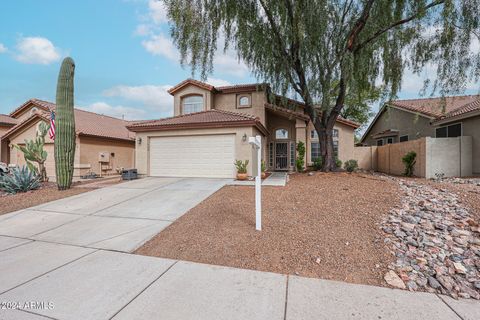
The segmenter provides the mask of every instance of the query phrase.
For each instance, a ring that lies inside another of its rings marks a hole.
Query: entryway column
[[[307,145],[307,130],[306,132],[307,123],[303,120],[300,119],[296,119],[296,126],[295,124],[296,132],[296,143],[303,142],[305,145],[306,154],[304,158],[304,166],[306,169],[306,164],[307,154],[309,149]]]

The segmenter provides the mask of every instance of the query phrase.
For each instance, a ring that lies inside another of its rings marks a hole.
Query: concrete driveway
[[[230,180],[218,179],[174,178],[145,178],[96,190],[5,215],[0,216],[0,235],[47,242],[127,252],[132,252],[175,220],[226,184]]]

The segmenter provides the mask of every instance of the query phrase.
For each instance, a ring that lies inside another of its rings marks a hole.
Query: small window
[[[378,141],[377,139],[377,146],[383,146],[383,139],[379,139]]]
[[[296,147],[295,142],[291,142],[290,145],[290,166],[293,167],[295,166],[295,155]]]
[[[33,114],[37,113],[38,109],[37,107],[33,107],[30,111],[30,115],[35,115]]]
[[[338,157],[338,152],[339,142],[337,141],[333,141],[333,148],[334,156],[337,157]]]
[[[288,139],[288,130],[284,129],[277,129],[275,135],[276,139]]]
[[[338,138],[339,137],[339,133],[338,129],[333,129],[333,136],[334,138]]]
[[[318,134],[316,130],[311,130],[311,138],[314,139],[318,139]]]
[[[458,137],[462,135],[462,123],[457,123],[459,124],[455,124],[439,128],[436,129],[436,137],[439,138],[447,138],[445,137],[451,138]]]
[[[317,142],[312,142],[311,145],[311,160],[312,162],[320,158],[320,144]]]
[[[185,97],[183,100],[183,114],[187,114],[196,112],[200,112],[204,110],[204,101],[202,96],[188,96],[190,97]]]
[[[239,101],[239,105],[242,106],[248,106],[250,105],[250,101],[249,97],[245,96],[241,96],[243,97],[240,97]]]
[[[271,141],[271,143],[269,143],[269,166],[271,169],[274,165],[274,145]]]
[[[394,142],[394,138],[392,137],[388,137],[386,143],[389,144],[393,144]]]
[[[409,141],[409,139],[408,135],[403,135],[405,136],[400,136],[399,141],[401,142],[405,142]]]

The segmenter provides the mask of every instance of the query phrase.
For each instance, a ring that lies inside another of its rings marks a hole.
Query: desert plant
[[[40,177],[40,181],[44,182],[48,180],[47,175],[46,169],[44,164],[47,159],[48,153],[44,150],[45,138],[49,128],[44,122],[41,122],[38,130],[36,134],[36,138],[33,140],[25,140],[25,146],[13,145],[14,147],[22,152],[27,165],[30,171],[34,173]],[[38,168],[32,163],[34,162],[38,164]]]
[[[322,168],[323,163],[322,158],[316,158],[315,160],[314,158],[313,165],[314,169],[317,171],[321,170]]]
[[[416,156],[417,156],[416,152],[412,151],[408,153],[402,158],[402,162],[403,162],[405,166],[405,170],[404,175],[409,177],[413,175],[414,167],[416,163]]]
[[[340,168],[341,170],[342,166],[342,162],[339,158],[338,160],[338,157],[335,157],[335,162],[336,168]]]
[[[237,170],[237,173],[242,174],[248,173],[247,172],[247,167],[249,163],[249,160],[241,161],[243,160],[236,160],[235,163],[234,163]]]
[[[297,151],[296,167],[298,172],[303,172],[305,168],[304,167],[305,148],[305,145],[302,141],[298,142],[296,149]]]
[[[264,160],[262,160],[261,163],[261,172],[266,172],[266,164]]]
[[[344,164],[344,169],[348,172],[350,173],[353,172],[358,168],[358,164],[357,160],[349,159],[351,160],[347,160]]]
[[[68,57],[63,60],[58,79],[56,97],[56,125],[55,152],[56,174],[58,189],[61,190],[69,189],[72,182],[74,167],[75,145],[76,134],[75,129],[74,106],[74,73],[75,65],[74,60]]]
[[[11,170],[11,174],[0,176],[0,190],[1,190],[9,194],[15,194],[21,192],[26,192],[32,190],[38,189],[40,186],[40,181],[41,177],[37,175],[26,166],[22,166],[24,167],[18,168],[18,167]]]

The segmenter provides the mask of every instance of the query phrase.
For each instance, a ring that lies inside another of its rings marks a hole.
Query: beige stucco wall
[[[430,124],[431,119],[419,115],[414,113],[397,109],[398,108],[388,107],[379,117],[372,127],[363,143],[370,146],[377,144],[377,139],[372,138],[372,135],[390,129],[399,130],[399,133],[394,142],[400,142],[396,140],[401,136],[408,135],[410,140],[414,140],[423,137],[435,137],[435,129]]]
[[[480,116],[476,116],[462,121],[463,135],[472,137],[472,155],[473,159],[472,168],[474,174],[480,174]]]
[[[435,178],[435,174],[444,174],[445,177],[472,176],[472,137],[462,136],[463,137],[451,138],[440,138],[436,139],[432,138],[426,138],[426,178]]]
[[[367,147],[354,147],[354,152],[353,159],[358,161],[358,168],[365,170],[372,170],[376,171],[377,169],[377,147],[375,146],[371,146]]]
[[[239,160],[249,160],[250,162],[248,166],[248,174],[252,176],[252,148],[248,141],[249,140],[243,141],[244,133],[248,137],[258,134],[262,135],[253,127],[242,127],[238,128],[223,128],[201,129],[178,130],[164,131],[140,132],[136,132],[136,168],[138,169],[138,173],[142,175],[149,175],[149,138],[154,137],[182,136],[197,135],[231,134],[235,134],[235,158]],[[139,139],[143,142],[139,145]]]
[[[395,175],[403,175],[405,170],[405,166],[402,161],[402,159],[408,152],[413,151],[417,154],[415,167],[414,168],[414,175],[420,177],[425,177],[426,173],[426,138],[419,139],[401,143],[385,145],[377,148],[377,153],[378,157],[377,159],[378,171]]]
[[[214,103],[214,107],[219,110],[232,111],[230,112],[243,113],[248,115],[252,115],[259,118],[262,124],[266,127],[266,112],[264,106],[266,102],[266,95],[263,91],[261,92],[239,93],[221,93],[213,95]],[[239,100],[241,96],[246,96],[250,98],[250,107],[239,107]]]
[[[135,157],[135,141],[130,142],[121,140],[103,139],[99,139],[94,137],[80,136],[80,146],[79,161],[76,167],[80,169],[81,174],[91,171],[101,175],[109,175],[118,173],[117,169],[124,168],[133,168],[135,165],[134,161]],[[99,155],[103,152],[110,154],[109,162],[102,165],[103,170],[100,169]],[[110,155],[114,152],[114,156]]]
[[[174,95],[174,116],[181,115],[181,107],[182,99],[191,95],[199,95],[203,96],[205,110],[211,110],[213,105],[213,100],[212,93],[209,91],[198,87],[193,85],[188,85],[177,91]]]
[[[12,127],[8,126],[4,126],[0,125],[0,162],[8,162],[8,144],[4,143],[2,143],[1,137]]]

